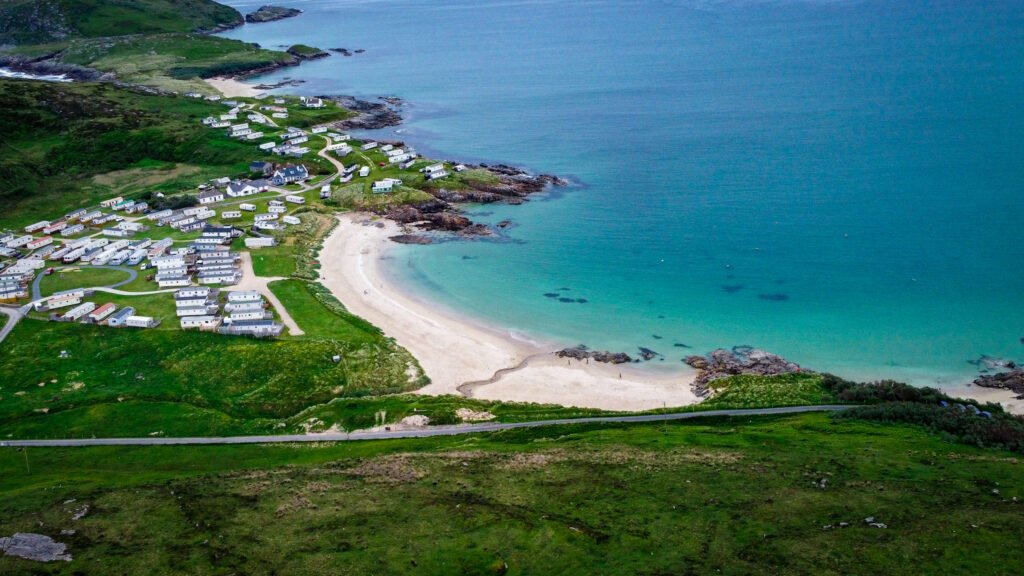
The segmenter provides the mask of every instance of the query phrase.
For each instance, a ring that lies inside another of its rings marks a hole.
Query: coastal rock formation
[[[617,364],[629,363],[633,361],[629,355],[620,352],[618,353],[603,351],[592,351],[582,347],[566,348],[555,353],[558,358],[569,358],[579,360],[593,359],[597,362]]]
[[[428,245],[432,243],[432,238],[423,235],[411,234],[401,234],[389,238],[391,241],[402,244]]]
[[[70,80],[81,81],[106,81],[114,78],[113,74],[105,73],[79,65],[65,63],[52,59],[58,54],[48,54],[44,56],[33,58],[26,58],[15,55],[8,55],[0,56],[0,67],[6,68],[16,72],[38,76],[64,76]]]
[[[684,361],[699,372],[693,384],[694,391],[700,396],[708,395],[707,384],[718,379],[738,374],[772,375],[792,373],[801,371],[800,366],[777,355],[747,346],[738,346],[730,350],[718,349],[705,356],[689,356]]]
[[[1007,372],[1001,372],[994,374],[987,374],[979,376],[973,383],[980,387],[1002,389],[1008,390],[1017,394],[1016,399],[1024,399],[1024,369],[1016,367]]]
[[[339,122],[331,123],[332,127],[339,130],[371,130],[399,125],[402,120],[401,116],[388,102],[372,102],[355,98],[351,96],[319,96],[323,99],[332,101],[358,114],[353,117]]]
[[[66,545],[55,541],[48,536],[31,533],[16,533],[11,537],[0,537],[0,550],[6,555],[42,562],[63,561],[72,561],[72,556],[66,553]]]
[[[267,5],[263,5],[255,11],[246,15],[244,20],[248,23],[265,23],[297,16],[301,14],[302,10],[291,8],[282,7]]]
[[[328,52],[320,49],[302,44],[297,44],[288,48],[286,52],[301,61],[318,59],[330,56]]]

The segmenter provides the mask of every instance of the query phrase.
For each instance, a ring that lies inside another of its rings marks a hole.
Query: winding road
[[[440,426],[409,430],[375,431],[357,431],[349,433],[330,433],[286,435],[163,438],[157,437],[28,440],[12,440],[0,441],[0,447],[63,447],[118,446],[194,445],[262,444],[289,443],[335,442],[447,436],[549,426],[600,423],[645,423],[675,421],[701,418],[779,415],[813,412],[839,411],[854,407],[847,405],[816,405],[757,409],[717,410],[644,415],[572,418],[512,423],[483,423],[452,426]]]
[[[74,265],[66,266],[54,267],[55,272],[68,269],[80,269],[84,270],[93,269],[108,269],[119,270],[129,273],[128,279],[104,286],[102,287],[112,289],[127,284],[135,280],[138,275],[137,271],[126,266],[104,265]],[[38,274],[32,284],[32,300],[33,302],[42,298],[40,286],[42,280],[46,274]],[[133,292],[118,291],[113,293],[130,294],[137,294]],[[96,289],[96,287],[85,288],[88,289]]]
[[[24,315],[18,308],[0,307],[0,314],[8,315],[8,320],[0,330],[0,342],[3,342],[6,337],[14,328]]]

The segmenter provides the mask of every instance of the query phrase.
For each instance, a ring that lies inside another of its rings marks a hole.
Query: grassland
[[[114,269],[81,267],[58,270],[49,276],[44,276],[40,283],[40,289],[43,296],[70,289],[85,287],[105,286],[126,280],[130,277],[126,271]]]
[[[79,207],[91,206],[114,191],[127,191],[133,177],[145,177],[145,183],[130,189],[175,192],[215,176],[245,174],[254,151],[251,146],[228,138],[223,132],[207,129],[198,122],[202,117],[222,113],[224,106],[193,99],[146,95],[105,84],[65,84],[4,80],[0,82],[0,129],[5,135],[0,156],[0,176],[6,184],[0,191],[0,200],[5,208],[0,218],[0,226],[16,227],[41,218],[49,219]]]
[[[256,45],[230,39],[194,34],[173,33],[124,36],[74,41],[60,54],[60,61],[116,74],[119,80],[178,92],[197,91],[205,93],[216,93],[201,80],[215,76],[240,74],[269,67],[298,64],[298,59],[288,53],[264,49]]]
[[[0,5],[0,44],[38,44],[50,42],[61,42],[76,38],[88,38],[137,34],[149,34],[173,32],[191,32],[241,23],[241,15],[234,9],[210,0],[9,0]]]
[[[303,429],[289,418],[310,407],[342,397],[361,397],[402,392],[415,385],[413,358],[368,326],[354,320],[346,339],[321,339],[265,341],[172,329],[116,329],[27,319],[18,325],[0,349],[0,368],[5,376],[0,394],[0,436],[41,437],[116,434],[184,433],[190,434],[266,432]],[[158,296],[117,296],[103,294],[94,300],[136,306],[139,313],[162,316],[165,323],[176,324],[171,300]],[[182,414],[206,414],[183,420]],[[113,416],[132,412],[131,419]],[[330,361],[337,354],[343,362]]]
[[[27,531],[47,534],[68,544],[73,562],[44,565],[0,557],[2,573],[321,574],[326,570],[342,574],[1013,574],[1024,561],[1024,480],[1021,456],[952,445],[914,428],[838,420],[817,414],[791,417],[728,419],[658,425],[566,426],[462,437],[308,446],[249,446],[0,450],[0,534]],[[87,506],[89,511],[77,522],[70,516]],[[868,517],[886,527],[869,526]]]

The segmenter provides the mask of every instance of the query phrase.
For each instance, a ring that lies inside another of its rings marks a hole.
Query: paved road
[[[484,423],[453,426],[438,426],[411,430],[293,435],[163,438],[157,437],[36,440],[18,440],[0,441],[0,447],[46,447],[187,445],[253,444],[325,442],[433,437],[558,425],[593,423],[649,423],[699,418],[773,415],[843,410],[852,407],[841,405],[819,405],[760,409],[732,410],[721,410],[626,416],[594,417],[571,419],[561,419],[515,423]]]
[[[2,342],[13,329],[23,316],[23,314],[18,308],[0,307],[0,313],[8,316],[8,320],[0,331],[0,342]]]

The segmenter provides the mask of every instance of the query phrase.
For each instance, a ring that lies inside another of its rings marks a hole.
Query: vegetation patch
[[[562,426],[469,436],[294,446],[280,445],[0,450],[0,535],[34,531],[66,543],[75,561],[42,567],[46,573],[120,574],[126,564],[143,573],[315,574],[327,566],[342,566],[353,573],[424,574],[977,574],[980,566],[1005,573],[1024,563],[1021,456],[948,443],[918,428],[805,415],[648,424]],[[27,574],[41,566],[12,558],[0,558],[0,573]],[[86,506],[89,512],[78,520],[70,519]]]

